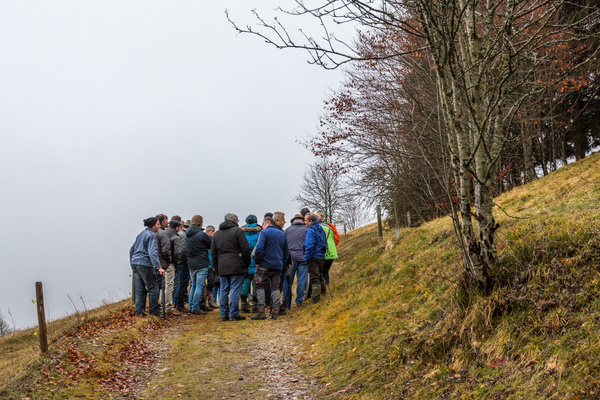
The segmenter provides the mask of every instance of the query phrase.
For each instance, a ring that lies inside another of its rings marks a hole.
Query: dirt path
[[[166,344],[168,348],[166,359],[158,365],[148,384],[147,390],[138,393],[137,397],[141,399],[172,399],[191,398],[214,399],[291,399],[304,400],[321,398],[315,396],[318,386],[317,380],[302,373],[300,359],[306,362],[307,357],[302,355],[300,350],[302,339],[293,333],[291,316],[286,316],[276,320],[253,321],[221,322],[217,310],[205,316],[195,317],[187,316],[179,318],[180,328]]]

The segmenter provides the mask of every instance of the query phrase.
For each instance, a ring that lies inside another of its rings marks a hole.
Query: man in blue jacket
[[[283,267],[289,256],[287,241],[285,234],[277,226],[272,216],[264,219],[266,226],[259,236],[255,249],[255,260],[257,265],[254,280],[256,290],[258,310],[251,318],[252,320],[266,319],[265,308],[265,287],[268,283],[271,288],[271,317],[276,320],[279,316],[280,300],[280,281]]]
[[[303,256],[307,264],[308,270],[310,277],[310,282],[312,293],[312,304],[318,303],[320,299],[321,287],[321,272],[324,262],[325,254],[328,248],[325,232],[319,223],[320,217],[314,213],[310,213],[305,216],[305,223],[308,228],[305,237],[303,251]]]
[[[165,275],[165,271],[161,266],[158,254],[158,242],[156,234],[161,226],[158,219],[159,218],[151,217],[144,220],[145,229],[137,236],[135,241],[130,250],[130,262],[133,274],[135,293],[135,316],[145,316],[145,311],[146,297],[148,294],[149,302],[149,315],[160,316],[160,309],[158,301],[159,295],[159,289],[157,281],[157,273],[163,276]]]
[[[284,279],[283,296],[283,302],[282,307],[291,308],[292,292],[292,287],[295,275],[297,274],[298,278],[296,293],[296,306],[301,306],[304,299],[307,282],[307,265],[303,255],[303,249],[307,227],[304,222],[304,217],[300,214],[296,214],[291,221],[291,226],[286,229],[285,233],[288,243],[292,265],[289,270]]]

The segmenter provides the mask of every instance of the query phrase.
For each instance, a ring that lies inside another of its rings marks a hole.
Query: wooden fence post
[[[45,317],[44,306],[43,291],[42,282],[36,282],[35,286],[36,288],[36,299],[38,318],[38,326],[39,324],[38,334],[40,341],[40,349],[42,354],[48,352],[48,345],[46,323]]]
[[[382,227],[381,206],[379,205],[377,205],[377,213],[378,229],[378,233],[379,239],[381,239],[383,238]]]
[[[406,213],[407,219],[407,226],[408,228],[412,227],[411,216],[410,211],[407,211],[407,215]]]

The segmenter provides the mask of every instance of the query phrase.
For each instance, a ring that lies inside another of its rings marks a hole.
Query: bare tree
[[[309,15],[321,22],[323,35],[315,39],[301,31],[299,40],[279,22],[267,23],[257,14],[259,28],[233,26],[240,32],[256,35],[279,48],[300,48],[309,51],[313,63],[330,69],[356,59],[374,62],[416,54],[427,59],[434,74],[434,90],[441,131],[445,134],[452,170],[452,178],[448,185],[448,197],[456,196],[457,205],[452,207],[452,215],[466,271],[475,284],[486,288],[489,282],[489,269],[496,261],[495,232],[498,227],[493,214],[493,194],[500,175],[500,158],[510,137],[510,128],[521,106],[531,95],[568,77],[570,73],[597,57],[597,47],[567,70],[547,82],[537,81],[537,87],[529,84],[535,80],[535,73],[552,63],[557,46],[572,44],[596,34],[600,20],[598,8],[575,4],[566,0],[451,0],[383,0],[378,2],[369,0],[316,0],[309,5],[303,0],[296,0],[297,9],[283,12],[289,15]],[[355,47],[342,42],[331,32],[331,21],[335,24],[352,23],[384,35],[401,33],[413,37],[420,46],[387,48],[364,55]],[[566,7],[579,7],[565,19],[563,12]]]
[[[6,336],[7,334],[11,333],[11,329],[9,324],[5,318],[5,317],[0,310],[0,337]]]
[[[342,179],[339,171],[334,163],[327,159],[318,159],[311,165],[305,171],[302,184],[300,186],[300,192],[294,199],[301,208],[305,206],[315,211],[322,211],[325,215],[327,221],[336,223],[340,221],[340,212],[345,204],[346,200]]]

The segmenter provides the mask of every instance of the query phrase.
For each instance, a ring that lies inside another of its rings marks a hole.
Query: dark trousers
[[[264,311],[265,307],[266,298],[265,290],[267,286],[271,288],[271,307],[274,312],[278,312],[280,307],[280,289],[279,291],[282,270],[273,270],[257,266],[256,273],[255,271],[254,279],[257,301],[258,310]]]
[[[135,315],[141,315],[145,312],[146,298],[148,295],[149,305],[149,314],[157,316],[160,315],[160,309],[158,301],[159,295],[159,287],[157,283],[157,276],[161,276],[157,272],[155,268],[141,265],[131,265],[132,269],[135,288]]]
[[[188,268],[186,263],[183,263],[176,266],[176,281],[177,283],[175,289],[174,298],[173,302],[176,308],[183,308],[187,295],[187,290],[190,280],[190,276]]]
[[[327,285],[328,283],[329,285],[329,272],[331,267],[334,260],[335,259],[330,259],[328,260],[324,260],[322,271],[322,277]]]
[[[321,272],[323,268],[324,260],[322,259],[312,258],[307,261],[308,272],[310,276],[310,285],[321,285],[322,276]]]

